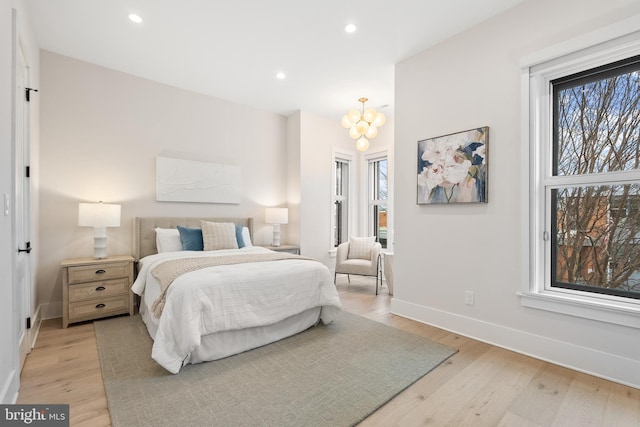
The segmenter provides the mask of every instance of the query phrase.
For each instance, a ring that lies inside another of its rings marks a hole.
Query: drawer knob
[[[97,308],[104,308],[106,305],[102,303],[98,304],[94,307]]]
[[[103,269],[100,269],[96,271],[95,274],[103,274],[107,272]]]
[[[95,288],[95,291],[102,291],[106,289],[104,286],[99,286]]]

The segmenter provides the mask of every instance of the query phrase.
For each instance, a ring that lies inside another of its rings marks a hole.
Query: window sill
[[[538,309],[609,323],[640,329],[640,304],[620,302],[607,301],[600,298],[594,298],[565,294],[554,292],[542,292],[538,293],[526,292],[518,292],[523,306]]]

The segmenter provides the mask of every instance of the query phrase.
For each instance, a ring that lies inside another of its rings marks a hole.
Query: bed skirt
[[[195,364],[219,359],[246,351],[289,337],[305,330],[319,323],[322,307],[315,307],[271,325],[228,331],[224,331],[203,336],[200,344],[187,358],[183,364]],[[159,320],[154,317],[143,298],[140,305],[140,314],[150,335],[154,340]]]

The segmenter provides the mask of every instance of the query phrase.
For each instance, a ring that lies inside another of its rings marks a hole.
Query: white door
[[[28,68],[19,45],[17,50],[16,77],[14,144],[15,155],[14,166],[15,192],[14,197],[14,254],[14,299],[13,303],[17,338],[20,350],[20,366],[21,368],[31,347],[27,326],[27,320],[31,313],[31,263],[30,254],[31,250],[30,241],[30,185],[27,170],[30,158],[29,147],[29,104],[26,96],[28,84]]]

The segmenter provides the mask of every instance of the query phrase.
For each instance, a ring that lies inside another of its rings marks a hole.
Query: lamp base
[[[94,227],[94,258],[99,259],[103,259],[107,257],[107,240],[106,227]]]
[[[280,224],[273,224],[273,241],[272,246],[277,247],[281,246],[280,245]]]

